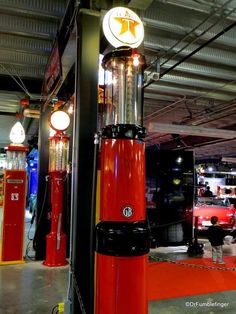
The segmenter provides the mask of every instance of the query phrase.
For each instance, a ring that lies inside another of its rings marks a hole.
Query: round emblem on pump
[[[144,29],[143,24],[141,20],[137,14],[131,10],[125,7],[115,7],[108,11],[104,17],[103,22],[103,31],[106,38],[109,42],[112,45],[116,48],[124,45],[129,47],[136,48],[140,45],[144,38]]]
[[[123,209],[122,213],[124,217],[129,218],[133,216],[133,209],[130,207],[128,206],[124,208]]]

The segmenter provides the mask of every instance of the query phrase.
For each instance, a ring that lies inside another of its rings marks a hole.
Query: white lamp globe
[[[22,144],[24,142],[25,138],[25,132],[23,127],[21,123],[20,122],[16,122],[13,126],[10,132],[10,136],[9,134],[10,139],[13,144]]]
[[[70,118],[68,113],[62,110],[57,110],[53,112],[52,112],[50,116],[49,117],[49,121],[50,127],[56,131],[66,131],[70,124]]]

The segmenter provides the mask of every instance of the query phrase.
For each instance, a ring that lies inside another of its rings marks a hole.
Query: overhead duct
[[[23,116],[29,118],[34,118],[39,119],[40,117],[40,111],[35,109],[25,109],[23,112]]]
[[[221,161],[223,162],[236,163],[236,157],[222,157]]]
[[[178,125],[170,124],[164,124],[160,123],[150,122],[147,128],[148,132],[167,133],[172,134],[200,136],[212,137],[215,138],[232,139],[236,138],[236,131],[227,130],[219,129],[207,128],[195,126]]]

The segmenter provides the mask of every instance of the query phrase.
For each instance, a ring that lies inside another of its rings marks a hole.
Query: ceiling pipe
[[[40,117],[40,110],[32,109],[25,109],[23,112],[23,116],[29,118],[34,118],[39,119]]]
[[[183,96],[183,98],[181,98],[172,103],[167,105],[160,109],[156,110],[153,112],[145,116],[144,119],[145,122],[152,119],[157,117],[157,115],[161,114],[165,114],[167,113],[167,109],[170,108],[172,110],[174,109],[177,104],[181,103],[186,100],[186,96]],[[171,107],[175,106],[174,107],[174,108]]]
[[[196,49],[189,54],[183,58],[178,62],[174,65],[160,74],[160,78],[161,77],[168,73],[180,64],[187,60],[188,59],[202,49],[207,46],[214,41],[227,32],[235,26],[236,26],[236,21],[229,25],[220,32],[204,43]]]
[[[188,43],[179,50],[173,55],[166,59],[161,65],[162,66],[175,57],[186,48],[193,44],[194,43],[200,38],[217,25],[220,21],[225,19],[233,13],[235,12],[236,8],[235,8],[230,11],[224,16],[218,20],[213,24],[208,27],[208,28],[201,32],[201,34]],[[223,9],[228,3],[232,2],[232,0],[229,0],[229,1],[225,3],[217,10],[208,16],[208,18],[207,18],[193,29],[190,33],[190,34],[195,32],[198,28],[211,18],[219,11]],[[169,49],[170,51],[178,45],[178,41],[176,44]],[[184,39],[186,37],[185,35]]]
[[[214,41],[227,32],[235,26],[236,26],[236,21],[235,21],[229,25],[220,32],[204,43],[196,49],[194,50],[189,54],[184,57],[179,61],[175,64],[160,74],[160,78],[162,77],[177,67],[177,66],[185,61],[195,54],[208,45]],[[152,84],[154,81],[151,80],[151,81],[147,83],[144,87],[145,88]]]
[[[209,12],[208,16],[206,18],[193,28],[183,37],[171,46],[164,54],[160,56],[160,58],[164,58],[170,52],[172,52],[175,47],[186,40],[189,36],[193,34],[195,35],[195,33],[198,29],[215,15],[227,5],[231,2],[232,2],[232,0],[228,0],[221,6],[214,11],[213,12]],[[158,63],[159,58],[156,58],[155,60],[151,62],[147,69],[153,67],[153,66],[157,61]],[[161,64],[162,66],[179,53],[182,49],[175,54],[175,55],[170,57]],[[189,43],[187,44],[190,45],[200,38],[203,34],[202,32],[200,35],[200,36],[195,37],[195,39]],[[204,31],[204,34],[213,27],[216,25],[214,24]],[[218,23],[219,21],[215,22]],[[186,47],[187,46],[183,47],[186,48]]]
[[[235,139],[236,137],[236,131],[219,129],[209,128],[200,127],[196,126],[176,125],[172,124],[166,124],[150,122],[147,128],[148,132],[153,132],[175,134],[184,135],[203,136],[216,138],[231,139]]]

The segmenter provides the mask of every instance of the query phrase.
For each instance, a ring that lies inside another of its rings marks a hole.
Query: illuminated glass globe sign
[[[6,169],[9,170],[25,170],[26,164],[26,154],[28,150],[28,148],[22,144],[24,142],[25,138],[25,132],[23,127],[20,122],[16,122],[13,126],[10,132],[9,136],[12,143],[7,147],[6,148]]]
[[[16,122],[12,128],[10,133],[9,137],[12,143],[17,144],[22,144],[24,142],[25,138],[25,132],[23,127],[21,123],[20,122]]]
[[[103,31],[106,38],[113,47],[117,48],[123,46],[128,46],[132,48],[136,48],[140,45],[144,38],[144,29],[143,24],[141,20],[136,13],[129,9],[124,7],[117,7],[108,11],[104,17],[103,22]]]
[[[70,124],[70,118],[67,112],[66,112],[62,110],[57,110],[53,112],[52,112],[50,116],[49,117],[49,124],[52,129],[58,132],[62,132],[67,130]]]
[[[62,110],[53,111],[49,117],[49,124],[52,129],[56,132],[54,136],[49,137],[49,172],[55,172],[53,171],[60,172],[67,171],[68,160],[69,154],[69,142],[70,138],[64,134],[64,130],[65,132],[69,126],[70,122],[70,118],[68,113]]]

